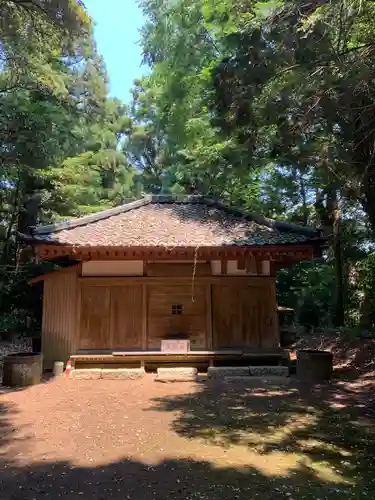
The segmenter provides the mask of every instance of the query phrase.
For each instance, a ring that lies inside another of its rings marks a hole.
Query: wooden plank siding
[[[200,349],[238,347],[259,350],[278,347],[278,332],[275,287],[275,279],[237,278],[223,277],[204,282],[197,279],[193,283],[182,278],[170,277],[167,285],[165,280],[150,281],[145,277],[140,282],[138,278],[117,278],[109,280],[99,277],[94,283],[91,279],[82,281],[81,302],[80,349],[160,349],[161,340],[175,335],[187,336],[190,340],[192,349]],[[182,306],[182,314],[172,314],[172,306]]]
[[[278,347],[278,332],[275,287],[274,281],[268,280],[260,284],[249,279],[242,284],[226,282],[213,285],[212,290],[213,334],[213,347],[218,349],[232,347],[247,348],[257,350],[268,348]]]
[[[147,276],[154,277],[163,277],[167,276],[180,277],[184,276],[192,278],[193,275],[198,276],[212,276],[211,263],[197,263],[194,267],[194,263],[148,263],[147,268]]]
[[[51,279],[44,281],[43,309],[42,332],[42,349],[44,356],[44,368],[48,369],[52,368],[55,361],[66,361],[72,353],[76,351],[78,347],[78,340],[76,323],[77,311],[76,303],[77,301],[77,278],[75,273],[66,273],[64,274],[57,274]]]
[[[110,344],[113,349],[123,348],[128,349],[142,349],[142,284],[133,286],[113,287],[110,291]]]
[[[57,273],[44,283],[43,350],[46,368],[51,368],[54,361],[65,361],[78,350],[159,350],[162,339],[179,334],[190,338],[192,350],[205,350],[214,348],[239,347],[257,351],[278,348],[278,331],[275,284],[275,277],[219,276],[205,275],[209,270],[204,263],[199,273],[192,279],[192,275],[174,276],[177,267],[170,269],[172,275],[163,277],[157,275],[140,277],[81,277],[74,273]],[[172,306],[182,306],[182,314],[172,314]]]
[[[81,299],[80,336],[79,349],[108,349],[111,347],[110,328],[110,288],[105,286],[97,287],[84,286],[81,291]]]
[[[80,343],[78,348],[95,350],[106,349],[142,349],[142,284],[126,286],[126,278],[123,286],[112,287],[83,285],[81,291]]]
[[[151,285],[147,287],[147,298],[148,336],[147,347],[150,349],[159,349],[163,338],[167,338],[171,336],[180,334],[190,339],[191,349],[207,348],[207,340],[206,291],[204,286],[180,283],[178,279],[174,279],[173,284],[163,285]],[[172,314],[172,310],[173,306],[178,306],[182,308],[182,314]]]

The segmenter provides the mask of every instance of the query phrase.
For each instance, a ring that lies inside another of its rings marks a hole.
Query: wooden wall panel
[[[194,269],[194,263],[159,263],[147,263],[147,276],[154,277],[164,277],[171,276],[176,277],[187,276],[193,277]],[[211,276],[212,272],[210,263],[197,263],[195,267],[195,276]]]
[[[111,348],[116,349],[120,348],[129,349],[142,349],[142,285],[132,285],[134,286],[112,287],[110,292],[111,342]]]
[[[159,349],[161,339],[174,334],[183,334],[190,337],[192,349],[200,349],[235,346],[248,347],[252,349],[271,349],[278,346],[278,328],[274,279],[244,278],[237,279],[229,278],[197,279],[193,287],[190,278],[172,278],[168,282],[161,279],[157,283],[147,282],[147,278],[137,279],[131,278],[112,280],[104,279],[89,281],[77,280],[76,271],[71,274],[61,273],[44,282],[43,349],[46,367],[51,368],[56,360],[66,361],[77,349]],[[183,315],[172,315],[172,304],[182,304]]]
[[[276,306],[275,285],[273,281],[267,280],[262,284],[254,283],[250,280],[241,284],[230,284],[226,283],[213,285],[212,292],[213,336],[214,347],[218,348],[233,347],[246,347],[252,350],[270,349],[278,347],[277,315]]]
[[[275,279],[269,281],[266,288],[267,289],[266,296],[267,294],[267,299],[263,305],[263,307],[261,315],[261,319],[263,327],[269,334],[262,336],[262,343],[261,341],[262,348],[269,349],[276,347],[279,347],[280,338],[279,331],[279,326],[277,310],[276,281]]]
[[[142,284],[137,284],[126,286],[95,286],[83,285],[81,290],[80,321],[80,337],[79,348],[83,350],[120,349],[140,349],[142,345]]]
[[[215,348],[238,347],[244,345],[242,318],[243,309],[242,304],[242,295],[244,292],[244,287],[224,284],[213,284],[212,291],[212,303],[213,325],[213,343]]]
[[[94,276],[98,277],[105,276],[143,276],[143,260],[123,261],[119,260],[117,261],[105,260],[103,261],[91,260],[83,263],[82,268],[82,276]]]
[[[147,347],[150,349],[159,349],[161,344],[162,339],[172,335],[181,334],[187,336],[190,340],[192,349],[202,349],[207,348],[207,319],[206,314],[207,308],[206,287],[201,285],[191,286],[176,283],[172,285],[151,285],[147,287],[148,317],[148,338]],[[178,305],[182,305],[183,310],[181,315],[172,315],[172,304]]]
[[[206,307],[205,304],[205,288],[201,285],[194,286],[183,283],[184,284],[162,285],[152,285],[148,286],[148,308],[149,316],[160,316],[171,315],[172,304],[183,304],[184,310],[184,315],[189,316],[205,314]]]
[[[77,289],[78,289],[76,272],[72,270],[72,273],[59,273],[44,282],[43,307],[42,336],[42,349],[44,357],[44,367],[48,369],[52,368],[55,361],[67,361],[71,353],[75,352],[78,343],[77,312],[76,304],[77,302]]]
[[[110,330],[110,288],[105,286],[97,287],[83,286],[81,292],[81,315],[80,322],[81,326],[80,333],[80,341],[79,345],[80,349],[108,349],[111,347]]]

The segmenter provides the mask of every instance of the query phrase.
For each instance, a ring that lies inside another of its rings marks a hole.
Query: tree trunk
[[[325,233],[329,238],[330,247],[333,258],[333,263],[336,281],[335,294],[335,298],[333,314],[333,322],[335,326],[343,326],[345,317],[344,282],[343,275],[343,262],[341,238],[341,217],[338,200],[337,190],[333,187],[329,187],[323,191],[318,191],[316,194],[315,208],[320,218]]]
[[[361,194],[362,206],[368,217],[371,227],[373,236],[375,233],[375,164],[372,164],[367,167],[367,170],[362,183],[361,190]]]
[[[305,183],[304,181],[303,174],[299,169],[299,177],[300,193],[302,201],[303,224],[306,227],[308,223],[309,210],[307,204],[307,200]]]
[[[369,290],[366,290],[363,298],[360,305],[360,318],[359,323],[361,328],[366,329],[368,329],[372,327],[372,316],[373,314],[371,304],[371,296],[370,298]]]
[[[334,259],[334,263],[336,282],[336,294],[333,318],[333,322],[335,326],[343,326],[345,318],[344,290],[343,269],[342,247],[341,242],[341,233],[340,229],[341,223],[340,211],[337,205],[333,213],[333,224],[332,243]]]

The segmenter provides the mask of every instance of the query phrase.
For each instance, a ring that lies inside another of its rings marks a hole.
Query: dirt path
[[[313,499],[320,498],[374,498],[375,485],[371,482],[370,461],[370,451],[374,436],[369,434],[371,416],[364,412],[360,402],[346,395],[335,408],[333,393],[319,388],[305,396],[303,389],[290,382],[277,381],[244,383],[163,384],[154,382],[151,376],[139,381],[84,381],[60,379],[21,391],[0,394],[0,499],[5,500],[38,500],[42,498],[93,499],[207,499],[211,500],[265,498]],[[339,389],[331,387],[337,397]]]

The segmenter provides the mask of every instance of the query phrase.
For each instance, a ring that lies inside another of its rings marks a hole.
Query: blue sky
[[[95,37],[99,53],[104,57],[110,81],[110,95],[118,98],[125,102],[129,102],[130,98],[129,91],[135,78],[139,77],[147,72],[146,67],[141,67],[141,48],[138,44],[140,37],[139,30],[143,24],[143,16],[137,5],[137,0],[84,0],[90,16],[95,20]]]

